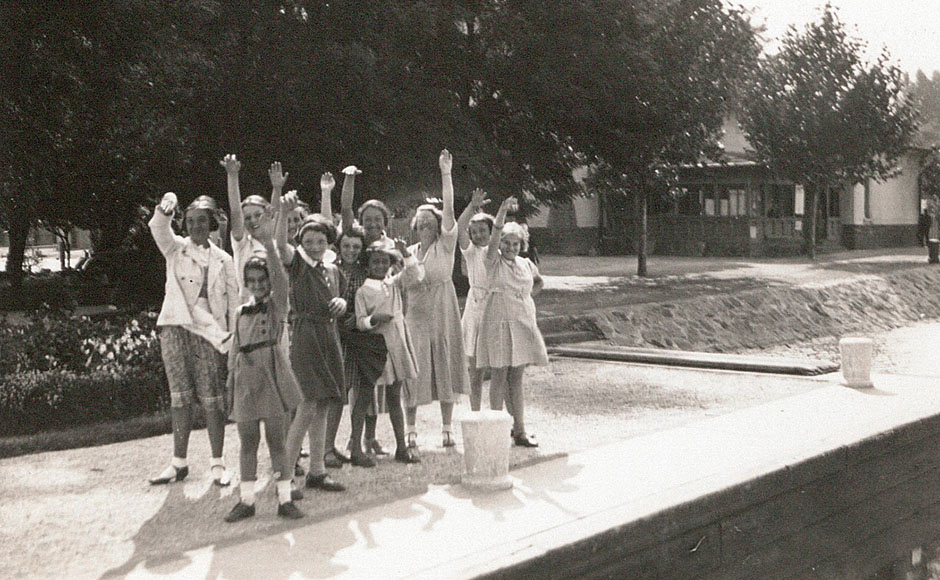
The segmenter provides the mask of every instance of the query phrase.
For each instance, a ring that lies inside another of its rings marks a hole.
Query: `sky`
[[[850,35],[865,41],[869,46],[869,58],[874,58],[884,46],[901,69],[913,75],[919,68],[929,76],[935,70],[940,70],[940,0],[830,0]],[[752,23],[766,25],[767,31],[763,34],[769,42],[785,33],[789,25],[795,25],[799,31],[808,23],[818,19],[826,0],[724,0],[729,4],[754,9]]]

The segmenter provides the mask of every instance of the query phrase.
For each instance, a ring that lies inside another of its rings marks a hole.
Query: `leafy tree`
[[[742,12],[726,7],[718,0],[634,1],[517,0],[503,3],[510,17],[501,19],[506,58],[501,87],[505,107],[515,114],[531,120],[553,141],[554,149],[581,154],[580,160],[596,167],[595,181],[616,194],[611,202],[625,208],[624,200],[634,199],[638,226],[638,275],[646,275],[646,216],[649,194],[669,190],[678,164],[695,162],[707,153],[715,153],[723,115],[734,92],[734,82],[757,56],[757,46],[751,26]]]
[[[910,143],[917,130],[917,112],[911,95],[905,92],[903,74],[884,51],[870,66],[862,60],[863,43],[847,34],[833,7],[827,4],[819,21],[809,24],[801,33],[792,28],[784,37],[779,53],[765,57],[749,83],[743,102],[742,127],[758,158],[794,182],[804,184],[810,194],[806,210],[810,221],[807,234],[809,253],[815,260],[816,220],[819,191],[829,183],[857,183],[867,178],[884,179],[894,174],[896,160]]]

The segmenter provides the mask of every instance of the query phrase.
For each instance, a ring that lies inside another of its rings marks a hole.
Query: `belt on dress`
[[[273,340],[268,340],[270,341],[265,341],[242,346],[239,347],[239,353],[249,353],[262,348],[267,347],[272,347],[277,345],[277,341]]]
[[[295,314],[291,314],[290,321],[293,323],[301,320],[317,324],[329,324],[335,321],[335,318],[331,317],[325,318],[321,315],[297,313]]]

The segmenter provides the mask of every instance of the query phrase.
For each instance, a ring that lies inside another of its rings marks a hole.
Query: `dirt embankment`
[[[895,328],[918,321],[940,317],[940,268],[920,267],[910,270],[884,275],[859,276],[836,284],[808,286],[784,286],[745,290],[730,294],[712,295],[673,301],[610,308],[564,318],[568,330],[593,330],[600,337],[619,345],[721,352],[767,347],[822,337]],[[561,326],[560,321],[553,320],[551,326]]]

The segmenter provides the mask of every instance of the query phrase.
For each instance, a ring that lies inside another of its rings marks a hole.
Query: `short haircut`
[[[443,212],[435,206],[431,204],[421,204],[416,210],[415,215],[411,221],[411,230],[416,232],[418,215],[423,211],[428,211],[436,218],[438,226],[438,233],[441,233],[442,229]]]
[[[337,234],[336,228],[331,220],[325,218],[319,214],[312,214],[304,219],[297,231],[296,240],[299,245],[305,233],[312,230],[324,234],[328,244],[334,244],[336,240]]]
[[[257,255],[252,255],[246,262],[243,269],[243,275],[247,274],[249,270],[255,270],[262,271],[269,276],[267,258]]]
[[[362,224],[364,211],[371,208],[376,209],[382,213],[384,226],[387,227],[390,219],[390,212],[387,206],[382,201],[374,199],[372,199],[363,203],[358,210],[357,215],[357,220]]]
[[[354,222],[353,224],[339,233],[336,243],[338,247],[344,238],[348,237],[361,239],[364,243],[366,237],[364,229],[359,224]]]
[[[402,259],[398,251],[389,249],[383,241],[378,240],[371,243],[365,250],[363,254],[365,260],[363,265],[368,265],[370,259],[373,255],[382,254],[389,256],[392,265],[400,262]]]
[[[480,212],[471,217],[468,223],[468,228],[470,224],[479,223],[486,223],[491,233],[495,222],[495,218],[491,215],[486,213]]]
[[[522,243],[521,246],[521,251],[524,252],[528,249],[529,236],[526,230],[519,224],[515,222],[506,222],[502,230],[500,236],[500,242],[505,237],[510,235],[519,237]]]
[[[242,200],[241,205],[242,209],[243,208],[248,205],[256,205],[261,207],[266,210],[272,206],[269,201],[263,197],[259,195],[251,195]]]

